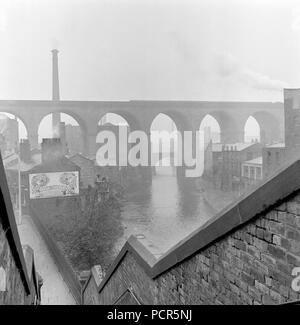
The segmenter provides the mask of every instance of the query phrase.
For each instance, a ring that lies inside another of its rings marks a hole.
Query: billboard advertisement
[[[55,172],[43,173],[29,174],[29,183],[30,199],[46,198],[57,197],[62,197],[75,196],[79,194],[79,171],[66,171],[64,172]]]

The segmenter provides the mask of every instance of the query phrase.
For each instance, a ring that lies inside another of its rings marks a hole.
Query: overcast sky
[[[51,48],[55,47],[59,49],[59,64],[61,99],[78,100],[181,99],[190,100],[282,100],[282,87],[300,87],[300,1],[278,0],[245,1],[241,0],[202,1],[126,0],[93,1],[85,0],[0,0],[0,99],[51,99]]]

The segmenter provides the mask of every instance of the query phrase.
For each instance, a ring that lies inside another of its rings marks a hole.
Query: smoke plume
[[[258,72],[252,70],[242,65],[235,57],[228,53],[217,56],[217,71],[218,75],[224,78],[234,78],[243,83],[253,88],[263,90],[278,91],[282,91],[283,88],[287,88],[289,86],[284,81],[273,79],[268,76]]]

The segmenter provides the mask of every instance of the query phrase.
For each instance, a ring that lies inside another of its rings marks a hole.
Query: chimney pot
[[[42,163],[44,163],[56,160],[62,158],[64,155],[63,147],[60,138],[44,138],[42,142]]]

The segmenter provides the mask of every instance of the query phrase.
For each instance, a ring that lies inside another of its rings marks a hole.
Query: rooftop
[[[243,164],[249,164],[258,165],[262,165],[262,156],[258,157],[254,159],[249,160],[244,162]]]
[[[258,144],[258,142],[248,143],[237,142],[237,143],[224,144],[220,143],[213,143],[212,146],[212,151],[215,152],[222,152],[222,149],[224,146],[225,150],[232,150],[241,151],[254,145]]]
[[[48,172],[70,171],[79,171],[80,167],[65,156],[62,156],[61,158],[51,161],[34,165],[32,168],[28,169],[31,173]]]
[[[41,153],[36,153],[32,155],[31,160],[32,161],[28,162],[20,161],[20,170],[24,172],[25,172],[40,164],[41,164]],[[3,159],[3,163],[6,170],[18,170],[19,168],[19,166],[18,155],[15,153]]]
[[[266,146],[268,148],[285,148],[285,143],[278,143],[274,144]]]
[[[66,157],[72,161],[74,160],[72,159],[81,158],[79,159],[87,161],[93,163],[94,163],[94,160],[87,157],[80,153],[76,153],[70,156],[68,154]]]

